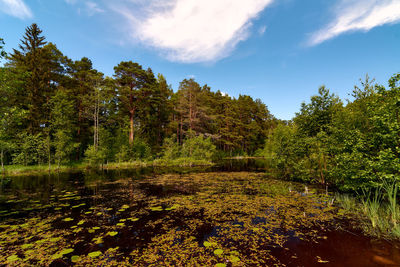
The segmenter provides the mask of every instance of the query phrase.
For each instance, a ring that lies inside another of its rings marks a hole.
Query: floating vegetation
[[[218,256],[221,256],[223,254],[223,250],[221,249],[216,249],[216,251],[215,249],[213,253]]]
[[[46,199],[20,202],[9,198],[4,201],[8,211],[0,214],[8,214],[0,223],[0,265],[23,265],[44,266],[61,263],[68,265],[89,266],[151,266],[155,265],[178,266],[268,266],[328,264],[335,262],[328,254],[323,254],[331,233],[339,226],[345,228],[346,212],[330,204],[330,197],[308,187],[308,194],[303,194],[304,185],[265,178],[263,173],[204,173],[180,175],[170,174],[148,177],[138,181],[127,178],[110,182],[106,181],[62,191],[51,191]],[[304,254],[293,248],[317,248],[321,243],[321,250]],[[23,210],[25,218],[16,215]],[[348,255],[339,258],[347,259],[355,256]]]
[[[96,252],[92,252],[87,255],[91,258],[95,258],[100,256],[101,254],[102,256],[102,252],[100,251],[94,251]]]
[[[119,233],[115,231],[110,231],[112,232],[109,232],[106,234],[112,237],[117,235]]]

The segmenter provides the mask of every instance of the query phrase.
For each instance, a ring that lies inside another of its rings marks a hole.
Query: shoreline
[[[212,166],[216,163],[210,161],[202,160],[198,160],[182,158],[183,159],[170,160],[166,160],[158,159],[150,161],[143,161],[125,162],[117,163],[113,162],[97,166],[92,166],[86,163],[80,163],[72,165],[53,166],[49,167],[48,165],[34,165],[30,166],[12,165],[8,165],[4,166],[6,172],[0,171],[0,177],[13,177],[22,176],[39,175],[59,173],[74,171],[93,170],[106,170],[125,169],[129,169],[151,167],[185,167],[208,166]]]

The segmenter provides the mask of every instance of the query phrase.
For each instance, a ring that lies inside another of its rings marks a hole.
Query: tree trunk
[[[49,129],[48,142],[48,158],[49,172],[51,171],[51,151],[50,136],[50,131]]]
[[[134,112],[133,109],[130,113],[130,126],[129,139],[129,143],[132,147],[134,139]]]
[[[183,133],[182,129],[183,131],[183,119],[181,115],[180,122],[180,146],[183,142],[182,137],[183,139],[182,135]]]
[[[5,174],[4,161],[3,162],[4,155],[4,151],[2,147],[1,152],[1,157],[0,155],[1,160],[1,163],[2,173]]]

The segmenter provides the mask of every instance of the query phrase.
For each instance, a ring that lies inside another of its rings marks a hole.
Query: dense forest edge
[[[217,160],[228,157],[263,156],[268,163],[269,174],[278,178],[319,184],[352,195],[338,197],[346,210],[356,212],[354,195],[361,199],[361,207],[375,229],[380,227],[381,232],[389,230],[400,236],[398,222],[400,215],[396,200],[400,167],[400,73],[393,75],[386,88],[367,76],[351,92],[352,100],[342,100],[323,85],[289,122],[276,119],[261,100],[245,95],[234,98],[219,91],[214,92],[207,84],[202,86],[193,79],[184,79],[175,93],[162,74],[155,75],[152,70],[132,61],[124,61],[115,66],[113,77],[108,77],[93,68],[91,60],[85,57],[79,60],[73,60],[64,55],[53,43],[47,43],[40,29],[35,23],[27,28],[18,48],[9,53],[4,52],[4,40],[0,39],[0,58],[4,64],[0,69],[0,144],[2,173],[7,175],[55,170],[104,166],[112,168],[155,165],[164,166],[168,165],[185,166],[211,164]]]
[[[10,174],[25,171],[55,170],[91,166],[135,166],[144,164],[163,165],[198,165],[211,164],[213,160],[227,156],[250,155],[262,147],[269,132],[277,122],[260,100],[253,100],[250,96],[242,95],[235,99],[218,91],[214,92],[206,85],[201,86],[193,79],[184,79],[175,94],[163,75],[155,75],[152,70],[132,61],[119,63],[114,69],[114,77],[106,77],[94,68],[90,59],[84,58],[74,61],[62,54],[54,44],[46,42],[41,30],[36,24],[32,24],[26,31],[18,48],[7,54],[3,51],[1,56],[5,62],[0,72],[1,86],[1,161],[4,171]]]

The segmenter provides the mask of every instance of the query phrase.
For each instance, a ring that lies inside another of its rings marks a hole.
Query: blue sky
[[[132,60],[139,63],[144,67],[151,67],[155,73],[162,73],[176,91],[182,78],[194,77],[200,84],[207,84],[214,90],[220,90],[236,98],[240,94],[247,94],[262,100],[277,118],[290,120],[299,109],[301,102],[309,100],[310,96],[316,93],[319,86],[325,85],[343,99],[349,98],[349,94],[358,81],[367,73],[379,83],[385,85],[390,76],[400,71],[400,0],[210,0],[58,0],[0,0],[0,36],[5,40],[7,52],[17,47],[26,27],[35,22],[41,27],[48,41],[55,43],[63,53],[74,60],[86,56],[92,60],[95,68],[111,76],[115,65],[121,61]]]

